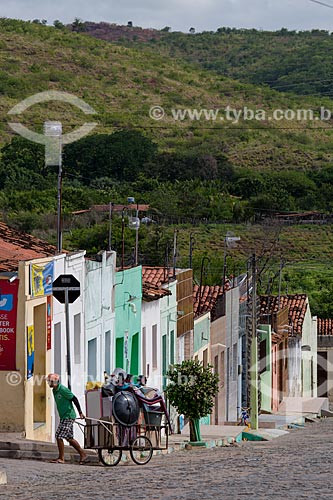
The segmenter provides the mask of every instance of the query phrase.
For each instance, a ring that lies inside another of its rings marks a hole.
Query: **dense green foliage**
[[[212,372],[212,366],[204,367],[200,361],[188,360],[175,365],[167,372],[167,376],[170,382],[165,391],[170,403],[176,408],[178,413],[192,419],[198,419],[211,413],[214,405],[214,398],[218,391],[218,374]]]

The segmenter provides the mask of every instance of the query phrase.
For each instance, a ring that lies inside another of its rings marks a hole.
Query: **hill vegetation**
[[[82,24],[82,30],[88,35],[131,47],[151,47],[154,51],[182,62],[186,61],[236,80],[257,85],[265,85],[282,92],[290,92],[301,95],[311,95],[332,96],[333,61],[330,55],[333,48],[333,34],[328,31],[316,29],[309,31],[291,31],[285,28],[274,32],[254,29],[240,29],[225,27],[218,28],[216,32],[210,31],[195,34],[195,29],[188,33],[172,32],[170,27],[159,31],[142,29],[138,27],[120,26],[114,24],[86,22]]]
[[[263,269],[261,282],[262,291],[276,291],[276,274],[283,258],[287,263],[283,272],[282,287],[290,292],[304,291],[310,294],[314,312],[325,316],[333,314],[332,293],[328,272],[332,262],[330,226],[293,227],[276,232],[276,226],[256,225],[273,212],[314,210],[332,213],[333,205],[332,135],[330,122],[285,120],[273,122],[267,119],[253,122],[242,117],[237,122],[210,120],[173,120],[170,110],[192,108],[223,109],[227,106],[254,109],[314,109],[317,117],[321,105],[333,110],[331,99],[282,93],[257,84],[243,83],[199,66],[196,56],[185,61],[181,51],[173,54],[167,36],[191,41],[224,37],[227,46],[232,37],[245,37],[246,33],[228,33],[188,35],[159,32],[154,42],[146,32],[141,40],[132,40],[130,48],[120,45],[129,42],[118,39],[117,44],[87,36],[85,23],[77,21],[71,32],[58,21],[53,28],[41,23],[0,19],[0,112],[1,116],[0,205],[3,220],[19,229],[30,231],[54,242],[56,237],[56,184],[57,168],[45,168],[44,147],[14,135],[8,125],[8,111],[21,100],[36,93],[51,90],[65,91],[82,98],[96,110],[98,126],[91,135],[64,147],[63,161],[64,173],[63,200],[65,243],[68,249],[86,248],[89,255],[108,247],[109,217],[90,212],[76,217],[72,212],[86,209],[95,204],[124,203],[130,194],[136,201],[149,203],[153,210],[147,215],[157,222],[140,228],[140,261],[149,264],[164,265],[170,258],[174,231],[178,231],[179,247],[178,264],[188,266],[188,245],[190,234],[195,238],[193,265],[197,282],[202,277],[206,283],[219,283],[223,267],[223,248],[226,231],[232,230],[241,236],[240,248],[228,256],[228,272],[244,272],[249,255],[255,250],[264,262],[268,252],[270,266]],[[66,133],[88,120],[82,112],[64,103],[53,102],[46,104],[36,104],[19,117],[22,123],[40,133],[45,120],[60,120]],[[115,214],[112,224],[112,247],[122,254],[121,219]],[[132,263],[134,232],[126,229],[126,263]],[[155,121],[149,115],[150,107],[163,106],[166,113],[164,120]],[[210,269],[202,269],[203,256],[210,257]],[[242,47],[235,44],[235,50],[238,54]]]

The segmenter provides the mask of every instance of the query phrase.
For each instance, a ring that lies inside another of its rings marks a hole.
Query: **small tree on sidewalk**
[[[190,441],[194,442],[201,441],[200,428],[199,422],[200,418],[210,414],[213,408],[215,395],[218,393],[218,375],[212,372],[212,366],[204,367],[201,362],[192,360],[187,360],[175,365],[167,373],[170,383],[166,389],[166,393],[171,403],[177,410],[179,414],[182,414],[189,418],[190,430]]]

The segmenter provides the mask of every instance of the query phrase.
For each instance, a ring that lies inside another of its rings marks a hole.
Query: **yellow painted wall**
[[[50,372],[51,360],[51,350],[46,352],[46,297],[31,298],[29,294],[29,266],[31,262],[40,263],[48,262],[51,258],[45,258],[27,262],[20,262],[18,272],[19,283],[16,343],[16,372],[0,372],[0,430],[6,430],[14,432],[25,432],[26,438],[47,441],[51,441],[51,392],[48,388],[43,377]],[[37,336],[37,351],[35,342],[35,375],[27,381],[27,361],[26,357],[27,343],[27,329],[29,325],[34,325]],[[37,422],[42,423],[42,425],[37,426]]]

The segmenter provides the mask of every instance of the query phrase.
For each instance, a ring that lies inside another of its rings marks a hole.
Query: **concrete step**
[[[57,450],[51,451],[22,450],[18,449],[8,449],[6,450],[0,449],[0,458],[17,459],[22,459],[26,460],[29,459],[34,460],[49,461],[54,459],[58,456]],[[72,463],[78,463],[79,459],[79,455],[74,453],[65,453],[65,462]],[[98,464],[99,460],[97,454],[89,453],[89,463],[94,464]]]
[[[0,441],[0,450],[13,450],[11,451],[19,450],[24,451],[45,452],[53,452],[51,453],[57,452],[58,449],[56,443],[43,442],[39,441],[25,440],[19,441]],[[76,452],[71,446],[65,445],[65,453],[70,454],[76,454]],[[94,450],[86,450],[87,454],[95,455],[96,454]]]

